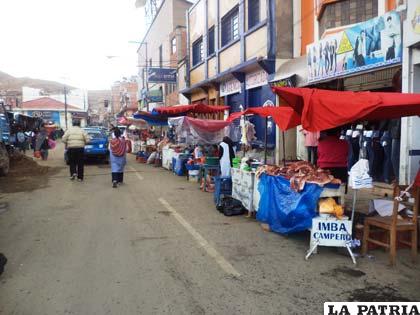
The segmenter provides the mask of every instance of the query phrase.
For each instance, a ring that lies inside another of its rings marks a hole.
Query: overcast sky
[[[136,52],[138,44],[130,44],[129,41],[139,41],[143,35],[145,27],[143,19],[144,13],[142,9],[135,9],[134,0],[0,0],[1,23],[0,34],[0,70],[19,77],[26,76],[63,82],[82,88],[96,89],[109,88],[114,81],[137,74],[137,63]],[[110,59],[105,56],[117,56]]]

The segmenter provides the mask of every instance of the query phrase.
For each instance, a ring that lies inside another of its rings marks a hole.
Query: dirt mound
[[[50,168],[46,166],[39,165],[36,161],[31,158],[19,153],[14,153],[10,159],[10,167],[9,176],[19,177],[24,176],[44,175],[47,174]]]
[[[14,153],[10,159],[10,167],[9,174],[4,177],[0,177],[0,193],[10,193],[27,192],[47,187],[48,183],[49,177],[59,171],[60,168],[54,167],[42,166],[37,163],[37,161],[20,153]]]

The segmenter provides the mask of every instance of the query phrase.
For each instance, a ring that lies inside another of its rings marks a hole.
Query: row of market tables
[[[317,246],[325,246],[344,247],[348,249],[354,264],[356,261],[350,248],[352,229],[352,223],[350,219],[339,220],[334,217],[322,218],[314,214],[309,219],[311,223],[306,222],[306,226],[303,229],[301,226],[293,227],[300,220],[308,220],[308,218],[299,217],[299,212],[295,216],[293,206],[290,207],[291,213],[284,213],[284,203],[278,203],[270,188],[283,186],[276,181],[281,180],[288,182],[288,180],[280,176],[272,176],[264,174],[257,178],[255,171],[250,171],[232,167],[231,171],[232,193],[232,197],[240,201],[248,212],[250,216],[255,214],[258,221],[269,224],[271,230],[283,234],[289,234],[305,230],[312,230],[308,253],[306,259],[312,254],[317,252]],[[316,212],[317,205],[320,198],[326,198],[330,197],[337,198],[343,207],[345,204],[345,185],[341,185],[337,187],[324,187],[319,189],[319,193],[308,207],[314,207],[308,211]],[[209,191],[207,185],[207,175],[219,176],[219,165],[199,164],[198,180],[199,184],[204,183],[201,187],[203,191]],[[181,153],[177,153],[173,150],[167,148],[163,150],[162,159],[162,166],[171,171],[173,158],[178,158]],[[298,195],[290,195],[290,200],[285,202],[292,204],[296,202],[297,207],[305,207],[305,200],[300,203],[296,200],[300,198]],[[276,220],[291,222],[290,226],[277,224]],[[325,238],[315,237],[320,234],[329,236]],[[316,223],[315,231],[311,226]],[[315,184],[305,184],[308,185],[319,186]],[[282,194],[278,190],[275,194]],[[270,184],[267,184],[267,180],[270,180]],[[262,203],[263,208],[259,209]],[[269,207],[271,211],[266,211]],[[310,190],[308,194],[313,193]]]

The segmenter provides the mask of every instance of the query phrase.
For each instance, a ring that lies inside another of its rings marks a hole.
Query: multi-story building
[[[124,78],[122,81],[115,82],[111,88],[111,106],[110,111],[112,115],[117,116],[129,115],[138,110],[138,85],[137,78],[138,77],[134,76],[129,79]]]
[[[108,109],[110,105],[111,101],[111,90],[92,90],[88,92],[88,109],[89,125],[103,125],[107,119]]]
[[[187,81],[184,88],[180,92],[189,99],[192,103],[223,104],[230,106],[230,112],[236,112],[248,107],[267,106],[274,106],[276,99],[268,84],[268,77],[275,73],[277,59],[286,60],[293,58],[293,0],[199,0],[188,12],[187,16],[188,30],[188,61],[186,65]],[[263,145],[266,126],[265,120],[255,116],[252,121],[256,126],[256,132],[257,140],[254,145]],[[268,132],[268,147],[275,148],[275,128],[267,128]],[[268,125],[271,127],[273,123],[269,121]]]
[[[293,2],[294,18],[292,33],[294,37],[293,45],[294,59],[284,62],[278,63],[275,75],[269,78],[272,84],[340,90],[365,91],[401,91],[402,39],[402,22],[405,17],[405,0],[303,0]],[[297,155],[301,158],[306,158],[306,150],[302,133],[297,132]],[[379,128],[373,122],[364,125],[368,128]],[[396,143],[401,139],[394,139]],[[396,153],[392,156],[400,156]]]
[[[186,21],[185,19],[186,11],[191,7],[192,3],[185,0],[164,0],[157,11],[150,26],[145,35],[138,49],[139,73],[139,92],[143,109],[147,110],[151,110],[155,107],[165,105],[167,106],[179,104],[179,97],[176,76],[178,64],[185,59],[186,51]]]
[[[407,18],[404,27],[403,70],[402,75],[403,79],[402,86],[403,92],[410,93],[420,93],[420,0],[407,0]],[[400,181],[405,184],[411,183],[420,165],[420,116],[402,118],[401,153]]]
[[[87,120],[88,116],[87,111],[71,104],[66,104],[55,99],[48,97],[41,97],[39,98],[22,102],[21,106],[13,109],[13,111],[21,113],[30,116],[42,118],[45,122],[49,123],[51,122],[55,124],[59,127],[65,129],[67,124],[68,127],[72,126],[72,122],[76,119],[81,121],[81,126],[83,127],[87,125]],[[67,117],[65,116],[67,111]]]

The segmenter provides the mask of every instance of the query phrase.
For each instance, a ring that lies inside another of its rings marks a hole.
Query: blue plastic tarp
[[[312,227],[312,218],[316,216],[317,203],[322,192],[323,188],[316,184],[306,184],[303,191],[296,192],[290,188],[290,181],[280,176],[270,176],[262,173],[258,188],[260,195],[259,209],[257,213],[257,220],[269,225],[272,231],[283,234],[289,234],[306,230]]]
[[[133,114],[133,118],[138,119],[142,119],[152,126],[167,126],[168,124],[168,118],[165,116],[157,115],[153,115],[147,112],[139,111]]]

